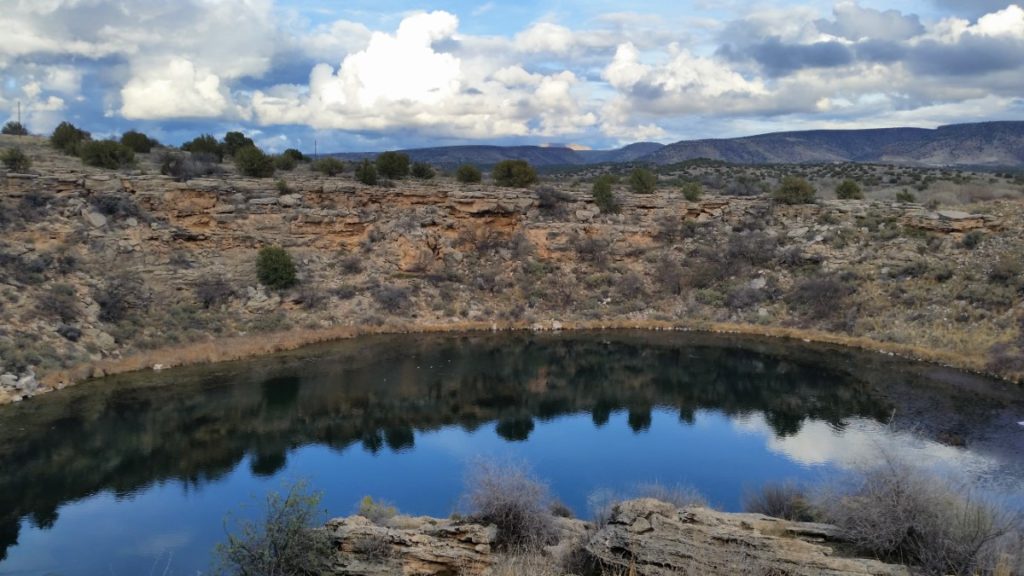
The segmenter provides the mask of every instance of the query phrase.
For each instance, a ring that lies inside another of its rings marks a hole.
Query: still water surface
[[[578,515],[587,515],[587,496],[599,489],[627,494],[642,482],[696,486],[717,507],[740,510],[744,492],[773,481],[819,482],[878,460],[883,452],[963,475],[986,490],[1024,495],[1024,404],[1021,389],[935,368],[837,349],[701,335],[620,332],[555,335],[452,335],[375,337],[317,347],[254,361],[110,378],[0,410],[0,574],[123,575],[206,573],[214,544],[224,538],[223,518],[287,481],[305,479],[324,494],[324,506],[331,515],[348,515],[363,495],[390,500],[406,513],[446,515],[457,509],[466,463],[479,456],[525,460]]]

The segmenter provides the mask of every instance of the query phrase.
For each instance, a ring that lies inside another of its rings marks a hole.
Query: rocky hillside
[[[577,150],[560,146],[543,147],[539,146],[488,146],[482,145],[439,147],[403,150],[414,161],[426,162],[438,167],[449,170],[466,163],[485,167],[492,166],[503,160],[523,159],[540,168],[606,163],[632,162],[662,148],[662,144],[652,143],[635,143],[622,148],[610,150]],[[374,157],[376,153],[349,153],[334,155],[339,158],[351,161]]]
[[[136,170],[116,172],[84,167],[78,159],[55,154],[42,139],[2,137],[0,147],[21,146],[35,163],[28,174],[0,173],[0,403],[16,400],[87,377],[134,367],[219,359],[368,330],[637,326],[724,329],[824,339],[918,356],[1016,378],[1024,372],[1021,300],[1024,208],[1016,199],[937,208],[883,201],[828,201],[796,206],[777,205],[766,197],[710,196],[688,203],[676,188],[664,187],[647,196],[616,188],[620,212],[602,215],[591,199],[589,182],[550,181],[533,190],[459,184],[447,178],[363,186],[348,173],[328,178],[303,167],[266,179],[241,178],[226,164],[213,176],[178,182],[160,174],[154,158],[143,156]],[[283,246],[296,262],[299,284],[284,290],[269,290],[256,279],[256,252],[269,245]]]
[[[985,166],[1024,167],[1024,122],[991,122],[944,126],[934,130],[907,128],[861,130],[823,130],[766,134],[734,139],[683,141],[662,148],[640,159],[657,164],[670,164],[697,158],[706,158],[741,164],[852,162],[881,162],[925,166]]]

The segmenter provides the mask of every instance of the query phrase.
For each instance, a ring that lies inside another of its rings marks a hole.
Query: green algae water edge
[[[467,462],[479,456],[525,460],[578,515],[587,516],[587,496],[602,489],[626,494],[639,483],[693,485],[720,509],[739,510],[744,492],[777,481],[818,482],[894,454],[940,470],[953,471],[1020,506],[1024,487],[1024,396],[1020,387],[930,366],[831,347],[712,335],[630,332],[378,336],[324,345],[256,360],[110,378],[0,409],[0,575],[205,574],[228,513],[245,513],[244,505],[289,481],[303,479],[322,493],[329,515],[349,515],[364,494],[392,501],[405,513],[446,516],[457,508]]]

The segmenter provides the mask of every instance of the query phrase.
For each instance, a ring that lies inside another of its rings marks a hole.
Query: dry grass
[[[469,518],[484,524],[493,524],[498,528],[497,543],[504,550],[531,550],[550,543],[556,538],[552,515],[549,511],[552,501],[548,486],[536,478],[524,463],[498,463],[486,460],[478,460],[472,464],[467,475],[464,499]]]

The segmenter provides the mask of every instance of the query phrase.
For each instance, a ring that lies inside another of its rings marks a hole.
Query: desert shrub
[[[379,285],[371,290],[371,295],[380,307],[387,312],[392,313],[397,313],[407,308],[411,303],[410,290],[406,287],[386,285]]]
[[[233,157],[236,166],[241,173],[246,176],[258,178],[265,178],[273,176],[275,169],[275,165],[273,159],[255,146],[246,146],[237,150]]]
[[[580,261],[591,263],[595,266],[602,268],[607,265],[611,244],[609,240],[593,235],[579,234],[573,236],[569,242],[576,253]]]
[[[235,295],[235,291],[230,284],[223,276],[215,275],[209,275],[198,278],[194,285],[194,293],[196,298],[202,307],[206,309],[214,308],[222,305],[226,303]]]
[[[349,255],[340,259],[338,264],[342,271],[348,274],[357,274],[363,271],[363,265],[362,258],[356,255]]]
[[[144,216],[142,211],[132,197],[124,193],[100,193],[94,195],[89,198],[90,203],[96,211],[106,216],[118,217],[129,218],[127,217],[143,218]]]
[[[785,297],[785,302],[791,309],[812,319],[829,319],[842,311],[844,302],[854,293],[854,287],[848,282],[844,282],[834,277],[817,277],[803,280],[797,283]]]
[[[516,187],[523,188],[535,183],[539,179],[535,170],[526,160],[503,160],[495,165],[492,171],[492,178],[497,185],[505,187]]]
[[[275,187],[280,194],[289,194],[293,192],[293,190],[287,182],[283,179],[278,179],[275,183]]]
[[[165,151],[159,158],[161,174],[170,176],[181,183],[197,177],[212,175],[218,173],[220,169],[215,165],[216,157],[203,153],[196,153],[184,154],[179,152]]]
[[[111,140],[103,140],[101,141],[89,141],[82,143],[79,147],[79,153],[82,160],[86,165],[114,170],[134,165],[135,155],[131,148]]]
[[[226,133],[221,144],[225,157],[234,158],[239,151],[245,148],[256,147],[255,142],[240,132],[234,131]]]
[[[99,319],[104,322],[113,323],[120,322],[136,312],[143,311],[148,307],[149,300],[143,279],[137,275],[129,273],[121,273],[109,279],[101,289],[93,296],[99,307]]]
[[[667,485],[655,482],[637,484],[634,492],[638,498],[650,498],[664,502],[680,508],[699,507],[708,507],[708,502],[702,494],[691,486],[683,485]]]
[[[423,162],[416,162],[412,164],[411,171],[412,176],[416,178],[426,180],[434,178],[435,174],[435,170],[429,163]]]
[[[384,500],[374,500],[371,496],[367,495],[360,500],[357,511],[357,514],[366,518],[375,524],[382,525],[386,523],[392,518],[397,515],[397,508],[389,502]]]
[[[666,254],[659,259],[654,268],[654,275],[655,281],[659,284],[669,293],[673,295],[678,295],[682,293],[684,278],[684,271],[678,260]]]
[[[979,230],[972,230],[963,236],[961,243],[962,247],[968,250],[972,250],[979,246],[985,238],[985,233]]]
[[[595,204],[602,213],[606,214],[617,213],[620,209],[612,188],[612,178],[606,174],[597,178],[593,184],[592,195]]]
[[[994,261],[988,271],[988,278],[990,282],[1006,285],[1011,285],[1020,277],[1022,270],[1021,258],[1017,255],[1009,254],[1005,254]]]
[[[256,266],[258,279],[264,285],[273,289],[286,289],[295,285],[297,281],[295,264],[290,254],[282,248],[277,246],[265,246],[258,251]]]
[[[777,241],[763,232],[751,232],[742,234],[737,234],[730,237],[725,253],[725,261],[731,270],[747,265],[757,267],[767,266],[775,261]]]
[[[292,159],[297,163],[306,161],[306,158],[302,152],[298,150],[293,148],[289,148],[284,151],[281,155]]]
[[[409,174],[410,164],[410,159],[407,154],[393,151],[380,153],[376,159],[376,170],[383,177],[391,179],[400,179],[405,177]]]
[[[326,531],[317,527],[323,520],[320,507],[321,494],[308,491],[305,483],[299,482],[289,487],[285,494],[270,493],[266,499],[262,521],[237,520],[225,543],[219,544],[216,549],[218,564],[214,573],[224,576],[305,576],[328,573],[333,550],[331,540]]]
[[[814,202],[816,193],[814,188],[808,181],[803,178],[794,176],[787,176],[782,179],[778,188],[774,191],[772,196],[774,200],[783,204],[795,205],[798,204],[808,204]]]
[[[79,315],[77,294],[73,286],[66,284],[55,284],[50,289],[39,296],[37,302],[37,309],[42,313],[63,323],[69,323],[75,321]]]
[[[469,164],[464,164],[459,166],[456,172],[456,180],[462,183],[478,183],[482,181],[482,173],[477,167]]]
[[[28,134],[27,128],[19,122],[15,121],[8,121],[3,127],[0,133],[7,135],[23,136]]]
[[[566,214],[566,206],[568,202],[572,201],[572,197],[566,193],[551,187],[545,186],[535,189],[535,195],[537,199],[537,206],[543,212],[552,216],[561,217]]]
[[[629,176],[628,182],[631,190],[637,194],[650,194],[654,192],[657,186],[657,177],[652,171],[645,168],[637,167],[632,170]]]
[[[182,144],[181,149],[192,153],[194,158],[198,154],[203,154],[215,159],[217,163],[222,162],[225,155],[225,149],[214,136],[208,134],[204,134]]]
[[[314,161],[311,167],[313,171],[332,177],[344,172],[345,166],[345,162],[333,157],[327,157]]]
[[[490,461],[480,460],[473,463],[467,475],[465,499],[468,515],[475,521],[487,524],[493,524],[498,528],[497,544],[507,549],[534,549],[548,543],[554,535],[553,524],[548,510],[552,501],[547,486],[534,476],[524,464],[509,464],[501,465]]]
[[[287,171],[293,171],[297,166],[298,162],[294,157],[282,154],[280,155],[276,155],[272,157],[273,165],[276,170]]]
[[[762,486],[760,490],[747,492],[744,496],[744,511],[752,513],[757,513],[772,517],[795,521],[807,522],[815,520],[807,493],[800,487],[791,483],[785,483],[779,484],[769,483]]]
[[[896,194],[895,199],[897,202],[904,203],[916,203],[918,197],[908,190],[904,189]]]
[[[296,300],[302,304],[306,309],[313,310],[320,309],[327,301],[328,297],[326,292],[319,282],[311,281],[305,281],[299,285],[297,292]]]
[[[78,155],[80,146],[91,139],[90,133],[79,129],[71,123],[64,121],[57,126],[52,133],[49,140],[52,147],[68,155]]]
[[[0,156],[0,159],[7,170],[14,172],[24,172],[30,169],[32,164],[31,159],[18,147],[7,148]]]
[[[863,199],[864,197],[861,187],[853,179],[846,179],[836,187],[836,197],[844,200],[855,199]]]
[[[377,170],[374,164],[367,159],[365,159],[355,167],[355,176],[358,181],[366,185],[372,186],[377,184],[378,180]]]
[[[725,189],[726,195],[739,196],[755,196],[768,192],[768,186],[764,181],[752,176],[743,174],[737,177],[729,182]]]
[[[759,290],[748,286],[742,286],[729,291],[726,295],[724,303],[728,307],[733,310],[743,310],[764,302],[768,296],[763,290]]]
[[[983,565],[990,560],[990,551],[1000,538],[1019,531],[1019,523],[999,506],[977,498],[968,491],[958,490],[949,482],[903,463],[888,458],[881,466],[866,472],[836,493],[825,493],[814,506],[821,511],[822,519],[841,528],[846,539],[864,552],[886,560],[915,565],[928,575],[967,575],[986,572],[994,567]]]
[[[121,144],[131,149],[136,153],[149,153],[155,147],[159,145],[159,142],[138,131],[132,130],[123,134],[120,140]]]
[[[705,192],[701,183],[695,181],[691,181],[683,184],[681,191],[682,191],[684,197],[687,201],[694,202],[699,201]]]

